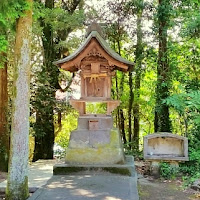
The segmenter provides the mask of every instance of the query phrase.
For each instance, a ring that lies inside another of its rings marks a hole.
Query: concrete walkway
[[[58,175],[54,176],[49,180],[47,185],[40,189],[35,192],[28,200],[138,200],[138,196],[135,182],[133,177],[120,176],[112,175],[106,175],[100,174],[102,175],[84,175],[66,176]]]
[[[59,161],[53,160],[40,160],[36,162],[35,162],[29,166],[29,173],[28,177],[29,183],[29,188],[39,188],[46,184],[48,180],[52,177],[53,173],[53,166]],[[7,181],[6,180],[0,183],[0,188],[2,191],[5,187],[6,188]]]
[[[78,173],[75,175],[53,175],[53,166],[57,162],[53,160],[40,160],[30,166],[29,175],[29,188],[38,188],[28,200],[139,200],[137,189],[136,177],[123,176],[112,174],[108,172],[97,172],[89,174],[87,173]],[[6,188],[6,181],[0,183],[0,188]]]

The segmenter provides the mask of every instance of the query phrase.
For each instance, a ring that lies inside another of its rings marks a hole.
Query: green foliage
[[[185,117],[184,118],[187,122],[186,126],[191,125],[191,128],[200,124],[200,101],[199,103],[200,96],[200,92],[198,91],[192,91],[188,93],[185,93],[175,94],[165,100],[166,103],[171,106],[178,112],[181,117]],[[187,131],[189,131],[188,129]]]
[[[184,16],[185,18],[182,23],[182,29],[181,36],[191,38],[191,37],[195,38],[199,38],[200,34],[200,17],[199,10],[200,2],[197,0],[193,0],[189,1],[182,1],[182,5],[180,7],[181,12],[183,18]]]
[[[106,112],[106,104],[104,103],[98,103],[94,102],[96,103],[87,103],[86,106],[86,113],[95,114],[105,114]]]
[[[159,21],[167,22],[164,28],[169,30],[167,40],[167,58],[163,57],[159,60],[163,62],[169,62],[170,77],[169,81],[161,81],[159,86],[161,89],[169,86],[170,90],[165,93],[171,96],[166,99],[162,98],[159,105],[166,104],[171,107],[170,113],[170,117],[173,122],[173,127],[172,131],[184,135],[188,135],[190,148],[190,160],[187,165],[183,165],[183,172],[192,176],[192,172],[196,176],[195,168],[199,167],[198,149],[200,134],[199,126],[200,122],[200,106],[199,104],[200,94],[199,90],[200,86],[199,76],[200,72],[200,51],[199,28],[200,20],[198,0],[185,1],[163,0],[162,4],[158,5],[157,1],[153,1],[148,4],[142,1],[131,1],[122,5],[118,4],[114,1],[109,4],[113,4],[109,13],[104,15],[96,11],[95,18],[98,14],[103,15],[104,20],[97,20],[104,22],[108,14],[112,13],[115,17],[106,24],[105,31],[111,47],[123,57],[133,61],[135,60],[135,53],[136,49],[135,38],[137,31],[132,23],[129,23],[130,16],[135,19],[138,11],[144,9],[144,15],[142,15],[142,39],[147,42],[141,46],[145,49],[142,54],[142,68],[141,85],[139,91],[134,90],[134,83],[136,78],[137,62],[132,73],[134,100],[133,106],[138,102],[140,109],[140,144],[142,144],[143,136],[153,132],[154,128],[155,105],[156,103],[155,92],[157,75],[158,49],[154,42],[157,41]],[[56,102],[54,94],[58,88],[58,81],[66,80],[69,81],[71,76],[62,72],[58,73],[57,67],[52,65],[52,61],[61,58],[63,52],[71,52],[78,48],[83,37],[83,33],[79,38],[70,33],[82,28],[85,17],[85,12],[89,15],[94,14],[93,10],[84,11],[78,7],[73,13],[63,6],[62,2],[68,2],[69,6],[72,1],[56,1],[53,9],[45,8],[44,1],[34,1],[33,48],[33,57],[34,61],[32,71],[32,85],[31,112],[34,119],[31,124],[35,131],[42,137],[49,128],[49,124],[53,122],[53,117],[49,118],[49,116],[61,112],[64,116],[62,120],[62,129],[60,130],[55,118],[56,143],[65,148],[68,144],[69,134],[71,130],[75,129],[77,114],[72,112],[65,102]],[[9,44],[7,34],[16,28],[13,22],[20,16],[27,7],[24,3],[24,0],[2,0],[0,6],[0,52],[7,52]],[[112,83],[112,98],[121,100],[120,109],[123,109],[125,133],[128,139],[129,117],[128,106],[130,96],[129,79],[128,75],[120,72],[116,73],[117,78],[113,78]],[[87,104],[87,111],[93,113],[105,113],[105,105]],[[126,153],[137,156],[137,152],[134,151],[134,141],[126,143],[125,148]],[[154,27],[149,26],[150,30],[146,36],[146,27],[143,26],[147,20],[154,20]],[[120,123],[120,118],[117,108],[112,115],[118,127]],[[44,30],[45,26],[51,34],[50,40],[44,37]],[[41,124],[35,124],[35,119],[39,115],[43,120]],[[43,46],[45,42],[49,44],[53,42],[52,46],[43,51]],[[167,177],[169,166],[163,166],[163,172]],[[132,133],[134,123],[132,117]],[[13,49],[11,48],[10,54],[12,55]],[[169,78],[168,72],[165,77]],[[44,58],[45,54],[50,56]],[[127,26],[126,22],[132,25]],[[92,18],[86,20],[90,22]],[[130,115],[134,117],[134,112]],[[136,96],[139,92],[140,97]],[[68,113],[63,114],[66,110]],[[53,50],[48,52],[45,50]]]
[[[165,162],[161,162],[159,168],[160,166],[160,175],[162,178],[169,179],[175,179],[178,174],[179,170],[179,168],[175,166],[171,165],[170,164],[170,163]]]
[[[8,42],[6,39],[6,36],[2,35],[0,37],[0,52],[6,52],[7,48]]]
[[[189,150],[189,161],[181,164],[180,167],[180,171],[183,175],[184,185],[187,186],[191,185],[194,181],[200,178],[200,149],[198,148],[196,149],[192,147],[190,147]],[[199,147],[200,142],[197,144]],[[190,145],[193,146],[195,145]]]
[[[128,143],[124,144],[124,150],[126,155],[130,155],[134,156],[134,159],[137,160],[143,160],[143,151],[137,151],[136,148],[133,147],[136,147],[137,146],[136,142],[126,142]],[[131,146],[132,148],[130,148]]]
[[[12,32],[15,31],[15,23],[16,21],[19,17],[24,15],[24,10],[30,9],[29,8],[29,6],[26,1],[22,0],[15,0],[17,1],[11,0],[1,0],[0,7],[0,68],[4,67],[3,63],[6,61],[5,55],[4,57],[1,52],[5,53],[7,52],[9,43],[8,40],[8,34],[10,31],[10,36]]]
[[[58,131],[59,129],[58,125],[55,126],[55,132],[57,133],[55,139],[55,143],[56,143],[60,146],[65,149],[68,147],[69,138],[71,131],[76,129],[77,125],[77,120],[78,114],[75,112],[71,111],[69,114],[65,114],[63,118],[62,119],[62,127],[60,131]]]

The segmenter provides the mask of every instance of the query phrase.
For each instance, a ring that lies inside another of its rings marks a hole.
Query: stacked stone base
[[[73,131],[71,134],[69,146],[66,152],[65,162],[69,164],[123,164],[124,162],[124,154],[118,129],[110,129],[112,130],[96,131],[87,131],[81,130]]]
[[[112,127],[113,121],[111,116],[94,117],[96,116],[81,116],[79,118],[78,129],[71,132],[69,144],[68,148],[66,151],[65,163],[70,164],[124,164],[125,160],[120,134],[119,130]]]
[[[123,147],[119,130],[113,127],[113,122],[111,116],[81,116],[79,118],[78,129],[71,132],[69,144],[68,148],[66,151],[65,164],[59,164],[54,166],[54,175],[66,175],[84,171],[84,174],[87,170],[91,175],[91,171],[106,171],[112,173],[131,176],[135,175],[134,161],[132,156],[125,157]]]

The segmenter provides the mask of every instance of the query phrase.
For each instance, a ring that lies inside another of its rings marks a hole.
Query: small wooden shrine
[[[94,164],[103,163],[124,163],[124,155],[120,135],[118,130],[113,128],[113,123],[111,113],[120,103],[120,101],[114,100],[111,99],[111,79],[115,74],[115,70],[119,70],[125,72],[129,70],[133,66],[132,62],[126,60],[110,48],[102,36],[100,28],[95,22],[89,28],[88,35],[83,44],[72,54],[67,57],[53,63],[65,70],[72,72],[80,71],[81,83],[81,99],[74,99],[70,100],[70,103],[79,113],[78,129],[72,132],[70,138],[69,146],[67,150],[66,163],[82,163],[87,164],[96,163]],[[86,102],[101,102],[107,104],[107,111],[105,115],[88,115],[86,112]]]

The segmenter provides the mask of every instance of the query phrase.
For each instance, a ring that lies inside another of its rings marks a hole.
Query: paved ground
[[[102,176],[100,178],[97,174],[92,176],[86,175],[68,176],[68,179],[64,176],[56,176],[52,178],[52,169],[56,161],[48,160],[50,161],[40,161],[33,163],[30,167],[29,178],[29,187],[43,187],[36,191],[28,200],[50,200],[52,199],[57,200],[62,200],[66,199],[73,200],[100,200],[98,199],[107,200],[135,200],[131,196],[132,189],[131,185],[134,183],[130,181],[130,177],[119,178],[119,176],[110,176],[108,172],[108,174],[98,174]],[[183,190],[181,187],[181,182],[177,180],[173,181],[169,181],[155,180],[139,176],[139,190],[140,200],[200,200],[200,193],[197,192],[191,189]],[[4,183],[0,183],[0,188],[5,189],[6,185],[6,181],[2,182]],[[130,198],[126,195],[130,193]],[[47,182],[48,180],[48,185],[44,186]],[[84,195],[85,199],[82,199]],[[113,189],[112,184],[114,187]],[[1,200],[1,194],[0,197]]]
[[[46,184],[48,180],[52,177],[53,171],[53,165],[54,165],[58,162],[55,160],[40,160],[30,165],[29,170],[29,188],[33,188],[37,187],[38,188]],[[0,182],[0,188],[2,191],[5,187],[6,188],[7,181],[5,180],[6,181]]]
[[[58,175],[53,177],[49,180],[47,185],[41,189],[35,192],[28,200],[68,200],[138,200],[137,192],[136,189],[136,185],[133,177],[121,176],[106,174],[108,175],[99,174],[97,175],[86,175],[64,176]]]
[[[53,172],[53,165],[57,162],[53,160],[42,160],[32,164],[29,171],[29,188],[40,188],[27,200],[138,200],[138,193],[136,187],[136,178],[132,177],[116,175],[111,174],[107,172],[95,172],[91,174],[85,173],[77,173],[76,175],[66,176],[52,176]],[[0,190],[5,189],[6,185],[6,181],[0,183]]]

